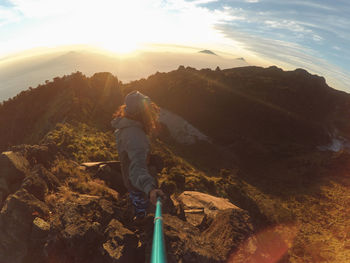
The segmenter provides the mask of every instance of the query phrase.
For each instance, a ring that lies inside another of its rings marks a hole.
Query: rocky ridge
[[[118,162],[86,164],[80,166],[71,162],[70,173],[73,178],[75,172],[89,179],[86,183],[92,183],[103,191],[90,194],[72,190],[72,183],[63,170],[54,168],[54,153],[46,145],[22,146],[1,154],[0,179],[1,184],[0,191],[2,197],[0,217],[0,262],[22,263],[41,262],[148,262],[152,237],[153,216],[149,214],[143,227],[132,224],[131,207],[121,185],[115,180],[108,181],[108,178],[121,178]],[[202,193],[186,191],[179,195],[172,195],[164,215],[164,227],[167,253],[169,262],[224,262],[230,253],[238,248],[239,244],[250,236],[254,230],[248,213],[232,204],[227,200]],[[197,220],[192,220],[195,214]],[[107,181],[101,180],[102,176]]]

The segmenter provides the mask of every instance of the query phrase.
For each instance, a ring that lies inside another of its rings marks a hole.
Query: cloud
[[[301,6],[308,7],[315,9],[319,9],[329,11],[335,11],[337,10],[334,6],[323,4],[318,3],[320,2],[304,1],[293,1],[293,5],[294,4]]]
[[[236,17],[241,19],[221,21],[214,26],[227,40],[227,46],[232,40],[232,47],[239,47],[242,52],[252,53],[254,57],[258,57],[287,69],[291,69],[301,67],[320,75],[324,75],[331,84],[340,89],[350,90],[350,53],[348,49],[350,42],[350,20],[347,15],[350,10],[350,5],[343,0],[335,3],[312,1],[282,1],[272,0],[260,1],[258,5],[250,5],[243,0],[227,1],[220,5],[208,5],[207,8],[212,11],[219,10],[232,17]]]
[[[22,28],[7,35],[0,31],[0,52],[8,52],[8,50],[30,48],[41,46],[52,46],[76,44],[100,45],[109,48],[124,48],[136,45],[140,42],[212,47],[224,47],[226,52],[237,53],[241,56],[251,55],[287,68],[303,67],[313,72],[326,75],[328,79],[339,79],[343,88],[349,80],[347,76],[350,69],[348,46],[350,42],[350,20],[348,16],[350,9],[348,2],[341,0],[334,2],[316,1],[244,0],[133,0],[126,1],[104,0],[97,1],[75,0],[7,0],[11,4],[6,7],[0,6],[0,30],[12,23],[19,23],[22,19]],[[35,21],[32,25],[23,21]]]
[[[20,21],[21,17],[19,13],[14,10],[10,8],[5,8],[7,7],[0,6],[0,26],[4,26],[4,25]]]
[[[266,26],[273,28],[275,28],[287,30],[295,32],[310,33],[313,31],[309,29],[308,29],[301,25],[296,21],[288,20],[284,20],[276,21],[278,20],[270,21],[272,20],[268,20],[264,22]]]
[[[325,77],[331,85],[337,88],[345,90],[349,92],[350,74],[345,70],[328,62],[320,57],[317,51],[305,47],[295,43],[255,36],[250,34],[237,31],[233,28],[227,25],[217,25],[217,29],[227,37],[236,41],[240,42],[243,48],[251,52],[257,56],[263,58],[271,63],[286,69],[304,68],[314,74],[317,74]]]

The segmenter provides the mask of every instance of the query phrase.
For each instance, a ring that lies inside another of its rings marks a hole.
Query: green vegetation
[[[107,199],[114,201],[118,200],[118,193],[112,189],[107,186],[105,182],[99,179],[93,177],[91,173],[85,171],[80,169],[74,161],[68,160],[60,157],[56,159],[50,170],[54,174],[55,174],[61,183],[57,193],[50,194],[45,197],[47,203],[54,207],[56,202],[58,198],[66,201],[73,197],[74,193],[86,194],[96,196],[101,196]]]
[[[113,160],[117,159],[117,154],[116,145],[113,133],[111,131],[107,132],[103,132],[99,131],[95,128],[91,127],[86,124],[78,123],[74,125],[66,123],[67,124],[57,124],[55,129],[49,132],[42,141],[42,143],[54,143],[66,157],[78,162],[105,161]]]

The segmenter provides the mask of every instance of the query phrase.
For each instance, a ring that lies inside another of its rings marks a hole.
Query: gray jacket
[[[156,182],[154,177],[150,175],[147,165],[147,160],[150,149],[149,139],[144,131],[141,123],[124,117],[125,118],[117,118],[111,121],[112,127],[116,128],[115,134],[116,138],[117,148],[121,165],[124,183],[128,190],[139,190],[148,195],[151,190],[156,188]]]

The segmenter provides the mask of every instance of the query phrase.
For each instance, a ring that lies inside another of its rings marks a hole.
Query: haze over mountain
[[[0,101],[4,100],[15,95],[22,90],[26,90],[29,86],[34,87],[57,76],[61,76],[69,74],[73,72],[79,71],[89,76],[97,72],[101,72],[106,71],[118,76],[121,81],[126,82],[147,77],[157,71],[165,72],[176,69],[179,65],[190,66],[197,68],[208,68],[215,69],[216,67],[225,68],[229,68],[240,67],[249,65],[246,61],[242,60],[210,55],[206,49],[204,53],[195,51],[187,52],[161,52],[143,51],[127,56],[117,56],[112,53],[86,49],[78,49],[74,50],[54,51],[40,53],[29,56],[8,57],[0,61]]]

